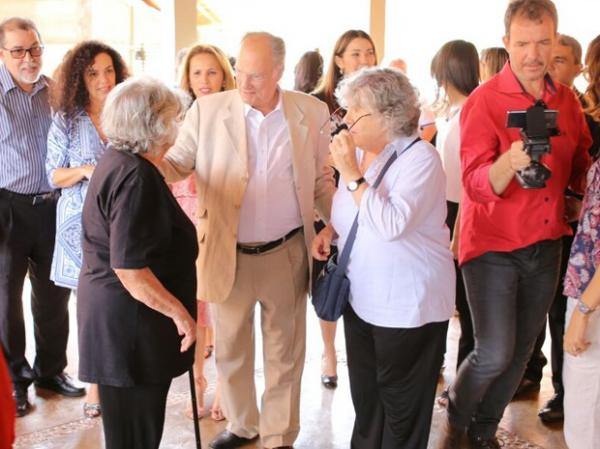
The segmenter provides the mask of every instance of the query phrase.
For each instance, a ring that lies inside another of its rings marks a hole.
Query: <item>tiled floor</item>
[[[318,322],[309,306],[307,357],[303,380],[301,419],[302,429],[294,448],[299,449],[348,449],[353,420],[353,410],[350,398],[347,373],[345,367],[345,353],[342,328],[338,330],[339,386],[333,391],[322,388],[319,382],[321,342]],[[32,387],[28,393],[35,406],[34,412],[17,421],[17,434],[16,449],[73,449],[104,448],[100,419],[90,420],[82,418],[82,399],[67,399],[36,392]],[[536,415],[538,409],[552,393],[549,372],[545,372],[541,393],[526,400],[512,403],[505,412],[499,434],[504,442],[504,448],[532,448],[561,449],[565,448],[561,425],[551,428],[542,425]],[[162,449],[195,448],[193,423],[183,413],[189,395],[187,376],[175,380],[169,397]],[[456,345],[459,329],[455,319],[450,328],[446,368],[439,387],[454,376]],[[71,337],[69,341],[69,364],[67,371],[75,377],[77,369],[76,328],[74,309],[74,300],[71,306]],[[217,423],[205,417],[201,422],[202,447],[207,449],[209,440],[224,428],[224,423]],[[210,383],[207,394],[207,404],[211,403],[214,390],[214,358],[210,358],[207,367],[208,378]],[[436,406],[430,441],[430,448],[438,436],[436,431],[442,417],[442,411]],[[262,387],[262,369],[261,356],[258,350],[256,376],[259,392]],[[28,355],[32,352],[32,336],[28,335],[29,348]],[[28,301],[25,299],[24,310],[29,310]],[[261,445],[249,445],[248,448],[259,448]],[[32,331],[30,321],[28,327],[30,335]],[[262,343],[257,339],[258,348]]]

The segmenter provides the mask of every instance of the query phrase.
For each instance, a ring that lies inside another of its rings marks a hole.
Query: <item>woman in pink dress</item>
[[[195,45],[189,49],[182,64],[180,87],[196,99],[203,96],[235,88],[235,81],[232,68],[225,54],[215,46],[207,45]],[[201,417],[204,412],[204,402],[203,393],[208,385],[204,376],[204,359],[209,357],[212,353],[214,345],[214,332],[210,318],[209,305],[198,297],[197,327],[198,326],[194,367],[196,386],[198,393],[198,413]],[[197,203],[195,178],[189,175],[188,179],[172,184],[172,191],[179,204],[193,222],[197,224]],[[217,380],[217,389],[210,415],[216,420],[224,419],[219,404],[219,389]],[[192,418],[192,411],[191,406],[186,413]]]

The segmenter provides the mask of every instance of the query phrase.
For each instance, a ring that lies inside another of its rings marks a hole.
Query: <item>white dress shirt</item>
[[[370,166],[364,176],[369,184],[361,200],[357,237],[351,252],[347,274],[351,285],[350,304],[360,318],[373,325],[395,328],[415,328],[431,322],[447,321],[452,315],[455,305],[455,270],[449,246],[449,231],[446,225],[445,176],[436,150],[428,142],[420,141],[398,157],[388,170],[376,191],[372,186],[393,150],[400,153],[417,135],[398,139],[388,145]],[[339,236],[338,245],[342,252],[358,207],[342,179],[333,201],[331,222]],[[358,158],[362,157],[362,150],[357,149]]]
[[[248,155],[248,169],[249,179],[240,210],[240,220],[238,234],[238,243],[252,243],[267,242],[279,239],[295,228],[302,226],[302,219],[295,189],[291,140],[280,93],[279,101],[275,109],[266,115],[248,105],[244,106],[245,114]]]
[[[459,204],[462,194],[461,166],[460,159],[460,112],[462,107],[450,109],[448,118],[441,118],[436,121],[436,125],[438,132],[436,139],[436,147],[439,151],[446,176],[446,200]]]

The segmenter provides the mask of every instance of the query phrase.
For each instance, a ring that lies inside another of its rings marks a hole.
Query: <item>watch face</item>
[[[357,190],[358,186],[358,182],[356,181],[350,181],[348,185],[348,190],[353,191]]]

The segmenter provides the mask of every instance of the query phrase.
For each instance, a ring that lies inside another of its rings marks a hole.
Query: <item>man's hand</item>
[[[508,151],[509,157],[510,166],[515,172],[523,169],[527,167],[531,163],[531,159],[529,155],[525,152],[523,142],[519,140],[512,143]]]
[[[311,253],[313,258],[320,261],[326,261],[331,253],[331,244],[333,237],[334,232],[332,227],[328,224],[313,240],[311,247]]]
[[[489,180],[493,190],[497,195],[501,195],[512,181],[516,172],[525,168],[531,163],[531,159],[524,150],[524,146],[522,141],[514,141],[508,151],[502,154],[492,165],[489,172]]]

